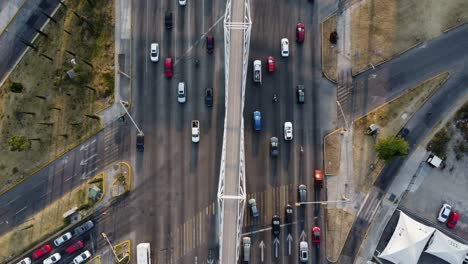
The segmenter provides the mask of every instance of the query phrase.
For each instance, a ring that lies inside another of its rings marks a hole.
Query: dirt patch
[[[342,131],[343,130],[339,129],[325,136],[324,141],[324,159],[325,167],[324,171],[325,175],[338,175],[340,166],[341,147],[340,136]]]
[[[444,1],[436,0],[418,1],[420,0],[390,0],[386,1],[374,0],[365,0],[354,6],[351,12],[351,41],[352,71],[353,75],[363,71],[371,67],[370,64],[377,65],[410,48],[419,43],[429,40],[438,36],[445,30],[468,21],[468,1],[464,0],[448,0]]]
[[[326,222],[326,232],[327,236],[326,243],[326,255],[329,260],[333,262],[337,261],[346,240],[349,232],[353,224],[355,219],[355,215],[341,209],[333,208],[326,208],[325,211],[327,221]]]
[[[337,54],[338,50],[337,46],[330,43],[330,34],[337,31],[337,15],[333,15],[325,19],[321,24],[322,44],[322,70],[325,76],[330,80],[336,83],[338,78],[337,63]]]
[[[425,81],[419,85],[406,91],[400,96],[370,112],[366,115],[355,120],[353,124],[353,175],[357,190],[355,191],[367,193],[373,184],[385,164],[383,160],[379,160],[375,151],[374,146],[378,138],[390,135],[396,135],[412,116],[448,78],[449,74],[445,72]],[[375,137],[364,134],[371,124],[377,124],[379,127],[379,134]]]
[[[113,94],[114,87],[113,80],[114,49],[113,22],[114,9],[112,1],[89,1],[69,0],[64,1],[68,8],[61,6],[53,17],[56,22],[52,21],[42,30],[47,37],[40,36],[31,44],[35,47],[29,50],[12,72],[8,80],[0,89],[0,157],[0,193],[10,188],[33,173],[42,166],[55,159],[75,146],[84,139],[96,133],[101,127],[99,118],[95,114],[108,104],[108,97]],[[30,147],[22,151],[11,151],[7,140],[14,136],[25,136],[30,143]],[[11,83],[19,83],[23,87],[21,92],[11,92]],[[74,70],[75,77],[71,80],[66,72]]]

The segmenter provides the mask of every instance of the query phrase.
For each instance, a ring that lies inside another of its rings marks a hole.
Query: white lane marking
[[[46,192],[48,193],[43,194],[40,198],[42,198],[51,193],[51,191]]]
[[[24,207],[15,213],[16,214],[18,214],[23,211],[28,207],[26,206]]]
[[[15,201],[19,198],[19,196],[11,200],[6,204],[9,205]]]
[[[195,46],[205,37],[206,37],[207,33],[213,29],[218,24],[224,19],[224,15],[222,15],[210,28],[201,35],[199,39],[194,42],[185,52],[178,60],[176,59],[175,58],[174,66],[177,65],[181,58],[185,57],[193,48]]]

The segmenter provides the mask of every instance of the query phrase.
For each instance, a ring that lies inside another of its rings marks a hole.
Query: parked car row
[[[74,233],[67,232],[53,240],[53,244],[58,247],[70,240],[74,237],[77,237],[89,230],[94,226],[93,222],[90,220],[75,228]],[[33,251],[32,255],[32,259],[36,260],[40,259],[48,254],[52,251],[52,247],[48,244],[46,244]],[[83,241],[78,240],[67,246],[65,250],[69,255],[73,254],[84,247]],[[51,264],[58,263],[62,259],[62,255],[57,252],[43,260],[43,264]],[[87,249],[74,258],[73,261],[74,264],[79,264],[90,258],[91,254]],[[27,257],[16,264],[31,264],[32,262],[31,258]]]
[[[442,207],[439,212],[438,218],[437,218],[439,222],[444,223],[446,223],[448,228],[454,228],[456,225],[459,219],[459,213],[452,209],[452,206],[446,203],[445,202],[442,206]]]

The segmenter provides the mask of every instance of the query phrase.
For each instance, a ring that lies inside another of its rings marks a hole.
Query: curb
[[[455,29],[468,23],[468,20],[465,21],[450,27],[442,31],[442,33],[448,33],[450,31]]]
[[[130,263],[131,257],[131,240],[125,240],[121,242],[120,242],[117,244],[113,246],[113,247],[115,251],[116,247],[120,246],[124,244],[128,243],[128,252],[129,262],[127,263]]]
[[[336,11],[334,12],[325,18],[320,22],[320,27],[321,33],[320,31],[321,41],[321,63],[322,69],[321,69],[323,76],[331,82],[335,84],[337,84],[337,80],[334,80],[328,76],[324,70],[324,53],[323,44],[324,40],[323,35],[323,26],[324,22],[334,16],[337,16],[337,12]],[[337,56],[337,54],[334,55]]]

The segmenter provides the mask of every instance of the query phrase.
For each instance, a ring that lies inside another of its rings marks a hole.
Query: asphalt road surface
[[[320,64],[319,2],[295,1],[286,3],[278,0],[251,1],[251,11],[253,23],[249,59],[244,117],[245,125],[247,197],[256,199],[260,214],[259,219],[253,219],[248,211],[244,217],[243,235],[252,237],[251,263],[261,263],[261,244],[265,245],[263,251],[264,263],[299,263],[299,243],[302,239],[308,241],[310,263],[323,263],[325,258],[323,245],[318,249],[313,245],[310,237],[312,227],[318,225],[324,230],[323,213],[320,206],[316,205],[295,206],[298,184],[307,185],[307,201],[324,201],[325,194],[319,189],[315,189],[313,183],[313,169],[323,169],[322,140],[325,132],[331,130],[336,117],[333,113],[335,105],[334,90],[330,84],[322,78]],[[271,232],[272,215],[279,215],[284,225],[285,207],[289,203],[294,206],[293,225],[282,227],[277,242]],[[258,59],[262,61],[262,84],[253,82],[253,61]],[[269,156],[269,141],[272,136],[279,138],[279,156],[275,158]],[[289,142],[284,140],[283,125],[287,120],[293,123],[294,139]],[[295,29],[298,22],[305,23],[305,41],[301,44],[296,43]],[[280,38],[289,38],[290,54],[288,58],[281,57],[280,48]],[[253,128],[253,111],[260,111],[262,116],[262,130],[256,133]],[[299,83],[305,86],[305,105],[297,104],[296,87]],[[274,56],[276,69],[274,73],[267,73],[267,56]],[[292,235],[291,254],[289,255],[288,233]],[[272,99],[275,92],[280,100],[275,103]],[[302,155],[300,151],[302,145],[304,151]],[[322,237],[322,245],[326,238]]]
[[[210,248],[217,247],[217,237],[215,217],[220,155],[224,114],[224,54],[222,21],[225,7],[221,2],[205,0],[196,2],[188,1],[187,7],[179,7],[178,1],[133,1],[133,53],[132,113],[136,121],[145,134],[145,151],[140,153],[136,152],[134,145],[128,146],[131,150],[131,162],[134,167],[134,189],[128,196],[117,202],[107,210],[107,214],[99,216],[97,229],[105,231],[111,241],[119,241],[130,238],[133,245],[144,242],[151,242],[153,262],[158,263],[185,263],[206,260]],[[174,76],[170,79],[164,77],[163,68],[165,56],[172,56],[174,60]],[[194,118],[200,121],[200,141],[197,145],[191,142],[191,122]],[[152,41],[160,44],[160,62],[152,63],[149,58],[149,48]],[[177,102],[177,82],[185,82],[187,89],[187,101],[184,105]],[[204,105],[204,88],[214,88],[214,104],[211,109]],[[215,49],[213,54],[209,55],[206,50],[205,34],[212,34],[215,38]],[[164,26],[164,15],[167,10],[172,11],[174,24],[172,30],[166,30]],[[106,254],[103,261],[111,261],[112,255]],[[133,142],[135,142],[136,129],[131,132]],[[195,67],[195,59],[199,59],[200,65]]]
[[[406,126],[412,131],[408,137],[409,146],[416,146],[424,137],[450,109],[455,101],[467,94],[466,86],[468,75],[466,70],[467,54],[468,25],[465,25],[441,36],[434,40],[424,44],[393,60],[378,67],[374,70],[368,71],[358,76],[355,81],[354,109],[355,117],[371,109],[382,100],[394,96],[424,80],[440,72],[447,71],[451,74],[449,79],[410,120]],[[383,197],[402,163],[404,158],[398,158],[386,166],[375,182],[374,187],[369,195],[372,199],[368,199],[362,206],[361,212],[372,210],[379,204],[375,202]],[[371,219],[358,216],[356,222],[351,230],[342,252],[341,263],[351,263],[369,226]],[[380,87],[380,91],[374,91],[369,87]],[[428,115],[429,111],[433,114]]]

